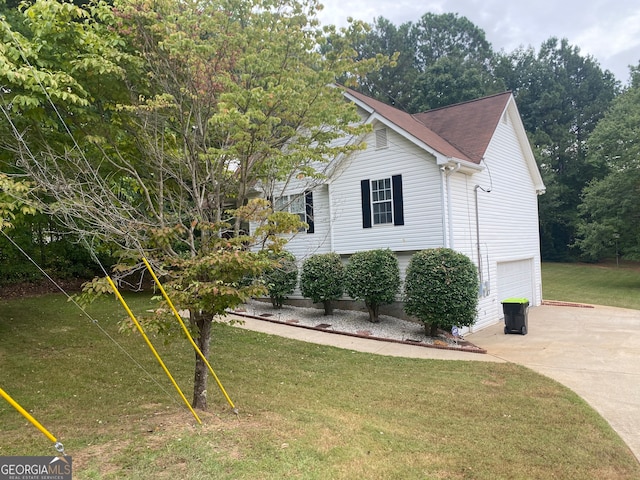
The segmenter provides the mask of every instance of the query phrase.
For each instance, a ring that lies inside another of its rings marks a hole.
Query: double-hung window
[[[298,216],[302,222],[307,223],[308,227],[306,230],[307,233],[314,233],[313,208],[313,198],[311,190],[300,194],[286,195],[276,198],[274,206],[276,211],[281,211],[290,213]]]
[[[372,179],[361,180],[362,218],[363,228],[371,228],[376,225],[392,224],[397,226],[404,225],[403,198],[402,187],[402,175],[395,175],[387,178]]]
[[[393,223],[392,195],[391,178],[386,178],[384,179],[371,181],[371,193],[372,203],[373,225]]]

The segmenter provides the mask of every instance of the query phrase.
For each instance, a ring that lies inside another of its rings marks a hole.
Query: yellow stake
[[[229,404],[235,413],[237,413],[237,409],[228,395],[213,369],[207,359],[193,339],[182,319],[156,275],[147,259],[143,257],[142,259],[151,275],[174,314],[174,315],[179,322],[183,330],[193,347],[196,351],[200,358],[204,361],[226,399]]]
[[[185,397],[181,390],[170,373],[154,347],[144,331],[142,327],[130,309],[118,290],[115,284],[110,277],[107,276],[107,279],[117,297],[134,323],[136,327],[153,353],[155,357],[179,394],[199,424],[202,423],[200,419]]]
[[[23,408],[8,394],[0,387],[0,395],[12,406],[48,438],[52,442],[54,443],[57,450],[63,453],[64,451],[62,444],[58,442],[55,436],[54,436],[31,415]]]

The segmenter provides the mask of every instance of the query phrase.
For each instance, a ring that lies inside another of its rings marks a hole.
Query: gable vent
[[[387,133],[387,129],[385,128],[375,129],[376,149],[380,149],[387,148],[388,146]]]

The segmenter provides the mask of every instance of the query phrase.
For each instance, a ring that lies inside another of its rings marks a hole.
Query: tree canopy
[[[566,39],[551,38],[542,44],[537,54],[532,48],[518,50],[503,57],[497,71],[505,80],[506,85],[513,91],[548,191],[540,199],[540,218],[543,258],[550,260],[565,260],[571,257],[570,247],[576,238],[577,212],[582,190],[591,179],[603,173],[585,158],[587,139],[608,108],[618,92],[618,83],[609,71],[603,71],[595,59],[581,54],[579,48],[570,45]]]
[[[279,211],[266,220],[272,209],[263,201],[252,201],[258,183],[267,189],[275,181],[298,175],[318,175],[313,166],[360,147],[333,141],[361,133],[367,126],[357,126],[356,108],[343,100],[341,90],[331,85],[338,78],[358,79],[379,63],[380,57],[358,62],[347,38],[360,34],[361,26],[357,21],[347,29],[320,28],[315,16],[320,5],[313,0],[229,0],[194,2],[123,0],[110,5],[100,2],[82,7],[53,0],[42,0],[25,8],[19,25],[0,22],[5,47],[0,51],[4,89],[2,94],[4,162],[6,172],[28,176],[43,193],[30,199],[43,212],[57,216],[89,245],[108,244],[130,265],[146,254],[168,277],[182,308],[189,308],[202,352],[208,352],[210,325],[216,315],[265,289],[259,284],[245,285],[238,279],[255,275],[268,263],[248,246],[255,242],[276,250],[283,246],[277,232],[297,231],[299,220]],[[206,407],[206,370],[197,361],[194,406]],[[266,222],[257,232],[261,239],[243,236],[243,221]]]
[[[580,209],[581,214],[578,231],[579,237],[576,244],[589,259],[594,260],[620,255],[625,259],[640,260],[640,226],[637,221],[640,216],[640,145],[638,141],[640,137],[640,78],[636,72],[631,86],[614,101],[612,107],[597,125],[588,141],[588,163],[596,168],[606,170],[605,176],[592,180],[585,189]]]
[[[377,54],[382,53],[390,57],[395,56],[395,63],[364,77],[358,88],[365,93],[408,112],[415,113],[472,99],[504,90],[503,82],[492,74],[494,52],[483,31],[466,18],[453,13],[440,14],[426,13],[416,22],[407,22],[397,27],[383,17],[376,18],[369,33],[355,46],[362,58],[372,58]]]

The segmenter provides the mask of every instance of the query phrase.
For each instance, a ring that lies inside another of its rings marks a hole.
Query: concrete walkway
[[[572,306],[543,306],[529,309],[527,335],[505,335],[501,323],[464,337],[472,343],[487,350],[487,354],[468,353],[372,340],[323,332],[242,317],[244,324],[239,327],[299,340],[359,351],[384,355],[431,359],[500,362],[513,362],[526,366],[567,386],[583,398],[610,423],[640,461],[640,311],[604,307],[584,308]]]

